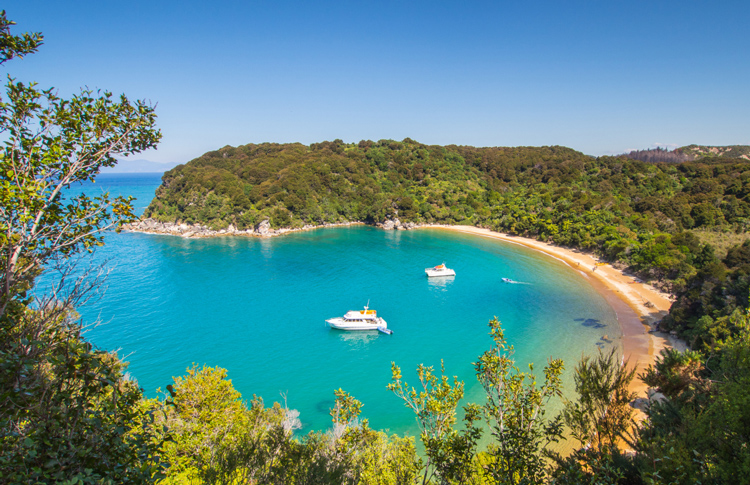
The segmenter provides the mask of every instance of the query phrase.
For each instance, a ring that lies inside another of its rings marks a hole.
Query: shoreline
[[[562,262],[580,273],[605,298],[616,314],[622,333],[623,356],[629,365],[636,367],[636,375],[629,388],[637,394],[636,399],[648,399],[648,386],[636,377],[655,361],[662,349],[669,348],[683,350],[687,347],[684,342],[669,334],[655,331],[655,324],[667,315],[673,301],[673,297],[606,263],[602,263],[592,254],[532,239],[470,226],[440,225],[421,226],[419,227],[447,230],[500,240],[519,245],[541,252]],[[641,410],[637,410],[639,419],[645,417]]]
[[[615,312],[622,334],[623,358],[636,368],[636,375],[629,389],[636,394],[636,402],[648,400],[648,387],[637,376],[648,368],[665,348],[686,349],[686,343],[669,334],[655,330],[657,323],[668,313],[674,298],[668,294],[607,263],[600,262],[596,256],[584,251],[555,245],[530,238],[497,232],[473,226],[408,223],[404,226],[397,219],[386,224],[374,225],[385,230],[403,230],[432,229],[446,230],[499,240],[523,246],[556,259],[576,271],[591,284]],[[203,226],[172,223],[159,223],[147,219],[129,225],[123,228],[129,232],[178,236],[186,238],[237,236],[267,238],[303,231],[325,228],[367,224],[359,221],[318,225],[309,225],[299,228],[285,228],[273,230],[266,220],[255,229],[239,231],[230,226],[230,230],[212,231]],[[639,420],[645,417],[639,405],[636,409]]]

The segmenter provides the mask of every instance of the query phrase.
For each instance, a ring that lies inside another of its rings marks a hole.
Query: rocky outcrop
[[[272,230],[268,218],[257,225],[255,230],[258,235],[260,236],[264,236],[268,235],[271,230]]]
[[[388,219],[382,223],[376,224],[376,226],[386,230],[393,230],[400,225],[400,221],[397,219]]]
[[[254,230],[238,231],[232,224],[226,229],[215,231],[205,226],[198,224],[193,225],[184,223],[165,223],[157,221],[153,219],[143,219],[143,220],[124,225],[123,229],[128,231],[180,236],[188,238],[193,237],[211,237],[225,235],[253,235]]]
[[[328,227],[345,226],[364,223],[358,222],[352,222],[318,225],[306,225],[300,228],[288,228],[272,229],[268,219],[264,220],[251,229],[240,230],[231,224],[225,229],[213,230],[200,224],[172,223],[164,223],[149,218],[122,226],[124,231],[179,236],[187,238],[195,238],[229,236],[264,237],[273,237],[292,232],[314,229],[320,227]]]
[[[409,222],[403,223],[397,218],[392,219],[386,219],[384,222],[375,224],[377,228],[378,227],[385,230],[407,230],[414,229],[422,225],[413,222]]]

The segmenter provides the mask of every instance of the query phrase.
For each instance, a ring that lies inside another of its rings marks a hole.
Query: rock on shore
[[[123,230],[134,232],[179,236],[187,238],[195,238],[229,236],[266,237],[273,237],[292,232],[313,229],[319,227],[326,227],[345,226],[364,223],[361,222],[350,222],[333,224],[313,225],[306,225],[300,228],[288,228],[272,229],[268,219],[264,220],[251,229],[240,230],[231,224],[225,229],[216,231],[199,224],[161,222],[148,218],[139,221],[124,225]]]
[[[388,219],[384,222],[375,224],[376,226],[385,230],[407,230],[414,229],[422,225],[411,222],[402,223],[397,217],[392,219]]]

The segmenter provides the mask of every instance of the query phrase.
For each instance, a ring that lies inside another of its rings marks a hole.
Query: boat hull
[[[428,268],[424,270],[428,277],[435,277],[454,276],[456,275],[455,271],[451,269],[436,270],[431,268]]]
[[[357,322],[347,321],[342,318],[334,318],[325,321],[332,328],[347,331],[377,331],[379,327],[387,328],[387,324],[385,320],[381,318],[373,319],[372,323],[368,322]]]

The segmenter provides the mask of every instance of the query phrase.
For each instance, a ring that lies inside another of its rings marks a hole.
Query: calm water
[[[405,381],[416,385],[415,368],[420,362],[438,368],[443,358],[447,373],[467,381],[467,398],[478,400],[481,394],[474,377],[472,363],[491,343],[486,322],[495,315],[501,320],[521,366],[535,361],[538,374],[550,356],[563,358],[570,371],[583,353],[595,352],[603,334],[617,340],[620,334],[614,312],[579,273],[559,262],[522,247],[493,240],[436,229],[396,232],[358,226],[347,228],[322,229],[270,239],[240,238],[189,239],[129,233],[107,234],[106,245],[93,256],[98,261],[109,259],[111,271],[105,296],[80,310],[86,322],[99,318],[107,323],[89,332],[88,337],[102,349],[115,349],[130,362],[130,372],[151,397],[194,363],[225,367],[236,388],[249,400],[255,393],[270,403],[286,398],[289,407],[299,409],[305,430],[327,428],[334,390],[342,387],[364,403],[363,414],[375,428],[417,434],[413,415],[386,389],[392,360],[401,366]],[[390,337],[376,332],[348,333],[326,328],[324,320],[364,306],[368,301],[395,333]],[[103,175],[94,187],[137,196],[136,208],[142,212],[160,181],[158,175]],[[423,268],[444,262],[458,273],[455,278],[427,280]],[[522,284],[503,284],[501,277],[511,278]]]

